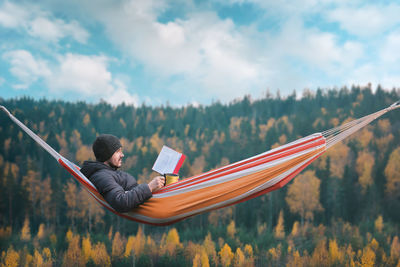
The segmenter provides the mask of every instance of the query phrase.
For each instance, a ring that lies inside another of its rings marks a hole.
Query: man
[[[165,178],[162,176],[157,176],[148,184],[138,184],[135,178],[125,172],[118,170],[121,166],[124,155],[122,151],[122,146],[118,138],[112,135],[106,134],[102,134],[97,137],[94,142],[92,148],[97,161],[85,161],[80,171],[95,185],[99,192],[110,205],[118,212],[128,212],[152,197],[152,192],[156,191],[164,185]]]

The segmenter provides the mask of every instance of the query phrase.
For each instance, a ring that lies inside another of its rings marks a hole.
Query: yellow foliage
[[[274,229],[274,236],[278,239],[283,239],[285,237],[284,222],[283,211],[281,210],[279,214],[279,215],[278,219],[277,224]]]
[[[315,175],[314,171],[309,170],[302,174],[297,177],[291,185],[289,185],[286,198],[285,199],[289,206],[291,212],[296,213],[300,215],[302,219],[313,220],[313,211],[322,211],[323,209],[319,201],[320,187],[320,181]]]
[[[105,246],[104,243],[100,242],[98,242],[94,247],[92,253],[93,253],[92,256],[93,262],[98,266],[111,266],[111,260],[109,255],[108,254]]]
[[[202,155],[200,156],[195,158],[195,159],[192,165],[191,164],[190,172],[192,175],[196,175],[202,173],[206,164],[204,155]]]
[[[279,141],[280,145],[282,145],[286,144],[287,140],[287,136],[284,134],[279,137]]]
[[[342,178],[346,164],[348,163],[349,152],[350,150],[348,146],[342,142],[340,142],[333,146],[326,152],[320,157],[319,164],[319,168],[324,169],[326,168],[326,161],[329,156],[330,162],[330,175],[338,178]]]
[[[327,240],[323,239],[317,245],[312,254],[310,264],[312,266],[329,266],[329,253],[326,248],[326,241]]]
[[[71,234],[67,233],[67,239],[69,242],[68,248],[66,252],[65,252],[63,264],[65,266],[84,266],[85,262],[80,245],[80,238],[79,234],[74,235],[71,231]]]
[[[267,228],[267,224],[265,222],[263,223],[258,225],[257,227],[257,231],[258,235],[261,235],[265,232]]]
[[[94,160],[95,158],[91,148],[90,147],[85,145],[81,145],[78,149],[75,155],[76,160],[80,163],[82,163],[87,160]]]
[[[400,259],[400,244],[398,236],[395,236],[392,241],[390,251],[390,257],[395,263],[395,261]]]
[[[1,265],[3,266],[11,267],[15,267],[19,266],[20,260],[20,256],[18,252],[14,250],[12,246],[10,246],[7,251],[8,252],[3,251],[2,256],[2,257],[4,260],[4,264]]]
[[[240,128],[241,124],[244,119],[245,118],[239,117],[232,117],[230,120],[229,131],[231,139],[237,141],[240,137]]]
[[[209,260],[207,253],[203,250],[201,254],[201,266],[204,267],[210,267]]]
[[[141,226],[139,226],[135,239],[135,241],[133,245],[133,248],[135,252],[136,257],[137,256],[141,255],[144,250],[145,245],[146,241],[146,237],[144,234]]]
[[[334,118],[330,120],[330,123],[333,127],[337,127],[338,126],[340,122],[338,118]]]
[[[379,156],[381,160],[384,156],[394,138],[393,134],[389,134],[380,138],[377,138],[374,140],[377,147],[377,148],[379,155]]]
[[[192,267],[201,267],[201,258],[200,254],[197,253],[193,259]]]
[[[353,138],[357,140],[360,144],[362,148],[367,148],[367,147],[370,143],[373,138],[374,137],[372,132],[369,129],[369,127],[364,127],[360,132],[355,134]]]
[[[360,152],[356,162],[356,170],[359,176],[359,182],[362,188],[362,192],[364,195],[367,189],[367,188],[373,184],[372,171],[374,164],[374,157],[371,153],[367,151],[362,151],[364,152]]]
[[[296,249],[290,256],[289,254],[287,265],[286,263],[286,267],[297,267],[308,266],[307,261],[307,257],[301,257],[298,251]]]
[[[368,246],[363,249],[362,256],[360,262],[360,266],[365,267],[372,267],[375,265],[375,261],[376,257],[375,252]]]
[[[381,132],[386,135],[387,133],[388,135],[391,131],[391,125],[389,120],[387,119],[380,119],[379,121],[378,119],[377,125],[378,123],[378,127],[380,131]]]
[[[213,259],[213,260],[216,264],[218,260],[217,255],[215,248],[215,244],[212,240],[211,234],[209,233],[208,233],[203,242],[203,244],[202,246],[204,249],[209,258]]]
[[[175,255],[175,252],[177,248],[182,247],[182,243],[181,245],[179,238],[179,235],[176,229],[177,228],[172,228],[168,233],[167,235],[163,234],[160,245],[161,251],[160,249],[161,254],[163,254],[167,252],[171,255]]]
[[[42,255],[35,249],[33,258],[33,262],[34,266],[43,266],[43,262],[44,263]]]
[[[149,141],[151,146],[157,151],[161,151],[162,148],[164,144],[164,141],[159,137],[158,133],[156,133],[151,136]]]
[[[233,266],[235,266],[239,267],[244,266],[245,261],[245,257],[244,254],[240,248],[239,246],[236,250],[234,257],[234,261]]]
[[[236,231],[235,223],[232,219],[231,221],[227,227],[227,232],[228,236],[231,236],[229,237],[234,238]]]
[[[193,259],[193,267],[209,267],[209,260],[207,254],[203,249],[200,253],[196,253]]]
[[[90,115],[87,113],[86,113],[83,119],[83,123],[86,127],[90,122]]]
[[[379,232],[380,233],[381,233],[384,225],[383,220],[383,219],[382,215],[379,215],[377,219],[376,219],[374,224],[375,226],[375,230]]]
[[[125,151],[127,152],[131,152],[133,148],[135,143],[134,141],[130,142],[129,141],[129,140],[123,137],[121,138],[120,139],[121,144],[125,153]]]
[[[220,250],[218,254],[220,257],[221,262],[222,266],[227,267],[225,266],[230,266],[232,261],[234,257],[234,255],[232,251],[230,246],[229,245],[225,243],[221,250]]]
[[[128,239],[127,243],[126,243],[124,256],[126,257],[130,257],[133,251],[133,247],[135,242],[135,237],[133,236],[129,236]]]
[[[375,252],[377,251],[379,247],[379,243],[377,242],[375,238],[373,238],[369,244],[369,245],[374,252]]]
[[[253,256],[253,249],[251,245],[250,244],[246,244],[244,248],[244,252],[247,258],[252,258]]]
[[[339,248],[337,244],[336,239],[332,240],[329,240],[329,251],[330,261],[332,265],[337,264],[343,264],[344,258],[344,254]]]
[[[42,255],[44,259],[44,265],[47,266],[52,266],[53,260],[52,258],[50,249],[48,247],[44,247],[42,251]]]
[[[229,220],[233,219],[232,218],[233,212],[234,207],[230,206],[232,207],[229,207],[213,211],[210,212],[208,216],[208,222],[213,225],[216,226],[221,223],[223,224]]]
[[[279,262],[282,255],[281,246],[280,242],[276,248],[270,248],[268,251],[268,255],[272,258],[270,259],[274,262]]]
[[[397,147],[390,155],[389,159],[384,172],[386,177],[387,182],[386,184],[386,188],[385,190],[388,195],[393,198],[400,196],[400,163],[399,165],[400,159],[400,147]]]
[[[92,247],[91,242],[89,234],[88,236],[83,238],[82,241],[82,251],[85,262],[86,263],[88,262],[91,256],[92,252]]]
[[[31,238],[30,228],[29,224],[29,220],[27,216],[25,217],[27,218],[25,218],[23,226],[21,230],[21,234],[20,236],[21,240],[25,241],[29,241]]]
[[[64,197],[67,204],[68,209],[67,212],[67,217],[71,219],[72,221],[73,226],[74,224],[75,218],[77,218],[79,214],[78,207],[78,195],[77,188],[76,184],[72,181],[68,181],[64,188],[63,193],[64,191]]]
[[[42,222],[39,226],[39,231],[38,229],[37,237],[39,240],[43,239],[45,232],[44,225]]]
[[[299,235],[299,222],[297,221],[295,221],[292,228],[291,236],[295,237]]]
[[[112,257],[115,258],[119,258],[123,256],[124,250],[123,252],[125,246],[123,241],[121,237],[119,232],[117,231],[114,236],[112,244]]]

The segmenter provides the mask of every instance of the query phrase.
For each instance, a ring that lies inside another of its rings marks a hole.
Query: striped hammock
[[[119,213],[110,206],[99,193],[96,188],[80,171],[80,167],[63,157],[10,113],[4,106],[0,107],[9,117],[51,155],[70,173],[78,180],[99,203],[109,210],[122,217],[139,222],[154,225],[168,225],[197,214],[239,203],[267,193],[280,188],[285,185],[307,166],[325,152],[325,150],[367,125],[387,112],[400,107],[400,100],[389,107],[374,113],[321,133],[316,133],[250,158],[195,176],[181,180],[173,184],[166,186],[154,193],[152,198],[130,212],[124,213]]]

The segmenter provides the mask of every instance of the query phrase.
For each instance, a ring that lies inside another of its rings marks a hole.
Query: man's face
[[[119,168],[122,166],[122,160],[124,156],[123,151],[122,153],[122,148],[119,148],[108,161],[108,163],[112,166]]]

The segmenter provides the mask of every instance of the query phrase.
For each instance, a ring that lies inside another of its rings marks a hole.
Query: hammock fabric
[[[79,167],[62,156],[16,118],[4,107],[0,107],[10,118],[48,152],[69,172],[79,181],[98,202],[109,210],[122,217],[139,222],[154,225],[168,225],[197,214],[239,203],[267,193],[280,188],[285,185],[307,166],[321,155],[329,148],[373,121],[387,112],[400,107],[400,100],[389,107],[374,113],[321,133],[316,133],[258,155],[205,173],[181,180],[173,184],[166,186],[154,193],[152,198],[130,212],[124,213],[119,213],[110,206],[99,193],[96,188],[80,171]]]

